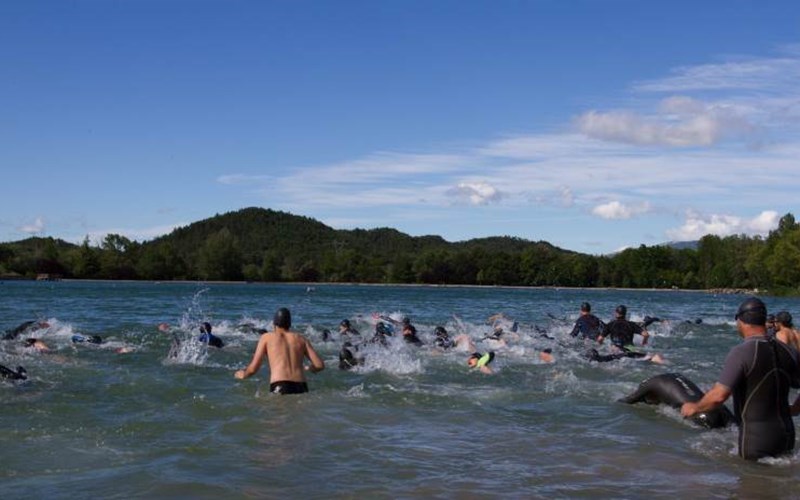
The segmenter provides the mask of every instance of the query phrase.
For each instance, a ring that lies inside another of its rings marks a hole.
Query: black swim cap
[[[437,326],[434,331],[434,333],[438,336],[445,336],[448,334],[447,333],[446,329],[442,326]]]
[[[210,323],[208,322],[203,322],[200,328],[200,331],[203,333],[211,333],[212,329],[212,327]]]
[[[619,305],[615,310],[616,314],[621,315],[619,316],[625,317],[627,313],[627,309],[625,305]]]
[[[350,328],[351,324],[349,320],[348,319],[344,319],[340,322],[340,326],[342,326],[346,328]]]
[[[291,315],[290,311],[286,308],[279,308],[276,312],[274,316],[273,323],[275,327],[278,327],[283,329],[287,329],[291,328]]]
[[[735,320],[739,320],[746,324],[763,326],[766,322],[767,316],[767,309],[765,304],[759,298],[751,297],[741,303],[735,316]]]
[[[582,311],[589,312],[591,311],[591,305],[587,302],[583,302],[580,306],[580,310]]]
[[[793,325],[793,320],[792,316],[789,312],[785,311],[781,311],[775,316],[775,320],[782,325],[791,328]]]

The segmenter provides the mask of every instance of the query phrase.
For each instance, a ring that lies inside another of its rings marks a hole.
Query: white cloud
[[[592,213],[595,215],[605,219],[629,219],[637,215],[645,213],[649,211],[650,207],[649,203],[645,202],[635,205],[626,205],[618,201],[613,201],[596,206],[592,209]]]
[[[789,88],[795,88],[800,77],[800,58],[795,54],[786,54],[793,57],[767,58],[754,58],[711,64],[681,67],[674,69],[671,76],[664,78],[639,82],[633,85],[634,90],[649,92],[682,92],[704,90],[770,90],[774,91]]]
[[[707,103],[685,96],[674,96],[660,102],[657,114],[650,116],[643,116],[630,111],[612,111],[604,113],[591,111],[580,116],[576,121],[578,130],[589,137],[602,140],[647,146],[687,147],[708,146],[714,145],[724,139],[741,136],[754,131],[755,127],[739,114],[740,109],[732,105]]]
[[[45,227],[44,221],[42,217],[37,217],[33,224],[24,225],[18,228],[20,232],[31,234],[38,234],[43,232]]]
[[[666,231],[667,237],[675,241],[697,240],[706,235],[727,236],[738,234],[759,235],[764,235],[777,227],[780,217],[776,211],[764,211],[749,220],[738,216],[714,214],[706,216],[694,213],[688,213],[684,224],[679,228]]]
[[[492,185],[486,182],[463,182],[448,190],[447,194],[460,201],[467,201],[473,205],[485,205],[490,203],[499,202],[503,197],[502,193]]]

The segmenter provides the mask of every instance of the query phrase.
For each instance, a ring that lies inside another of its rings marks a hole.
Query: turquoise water
[[[37,335],[53,349],[47,354],[28,352],[21,340],[0,342],[0,365],[26,367],[30,379],[21,383],[0,382],[2,454],[1,498],[284,498],[363,497],[370,498],[579,497],[785,498],[800,490],[799,455],[756,464],[736,458],[735,429],[702,430],[685,421],[671,408],[615,403],[647,377],[669,371],[681,372],[707,390],[714,382],[727,350],[738,341],[732,317],[742,297],[671,291],[647,291],[344,286],[259,285],[60,282],[7,282],[0,284],[0,329],[9,329],[28,319],[46,319],[51,326]],[[268,371],[246,381],[235,381],[232,372],[248,364],[258,336],[239,327],[245,323],[267,328],[275,308],[292,308],[295,329],[309,336],[326,362],[327,370],[309,376],[310,394],[280,397],[268,394]],[[587,299],[601,318],[608,319],[617,303],[625,303],[634,320],[650,315],[669,320],[651,326],[652,347],[669,361],[669,367],[629,360],[598,365],[580,357],[585,347],[568,336],[579,305]],[[339,343],[322,343],[321,332],[347,317],[366,335],[373,326],[372,313],[411,317],[426,345],[419,349],[400,343],[368,353],[366,365],[348,372],[337,370]],[[433,327],[440,324],[473,337],[481,351],[496,350],[495,375],[467,371],[467,351],[440,353],[431,347]],[[187,341],[176,359],[168,359],[171,337],[155,327],[168,321],[183,338],[190,339],[205,319],[227,343],[225,349],[206,351],[202,345]],[[504,347],[480,339],[492,330],[486,318],[501,311],[520,322],[519,335]],[[766,298],[770,311],[785,309],[800,315],[800,299]],[[102,335],[103,345],[72,344],[72,334]],[[543,347],[553,347],[556,363],[540,363],[536,353]]]

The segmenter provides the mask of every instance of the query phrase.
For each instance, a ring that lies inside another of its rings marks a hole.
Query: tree
[[[208,237],[198,256],[198,264],[200,275],[206,280],[238,280],[242,279],[242,258],[237,240],[226,227]]]

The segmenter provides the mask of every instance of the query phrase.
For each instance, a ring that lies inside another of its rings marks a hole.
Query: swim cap
[[[447,332],[445,328],[442,326],[437,326],[434,331],[434,333],[438,336],[447,336]]]
[[[340,322],[340,326],[347,328],[350,328],[351,324],[349,320],[348,319],[344,319]]]
[[[616,314],[621,315],[619,316],[625,317],[627,313],[627,309],[625,305],[619,305],[615,310]]]
[[[286,308],[279,308],[276,312],[273,319],[273,323],[275,327],[278,327],[283,329],[287,329],[291,328],[291,315],[290,311]]]
[[[776,321],[782,325],[791,328],[793,325],[793,320],[792,316],[789,312],[785,311],[780,311],[775,317]]]
[[[410,319],[408,317],[404,317],[402,320],[402,324],[405,325],[410,325]]]
[[[766,322],[767,314],[767,309],[765,304],[759,298],[751,297],[742,302],[737,311],[734,319],[741,321],[746,324],[763,326]]]
[[[203,333],[211,333],[212,329],[212,327],[210,323],[208,322],[203,322],[200,328],[200,331]]]
[[[591,305],[587,302],[583,302],[580,306],[580,310],[586,312],[590,312],[591,310]]]

